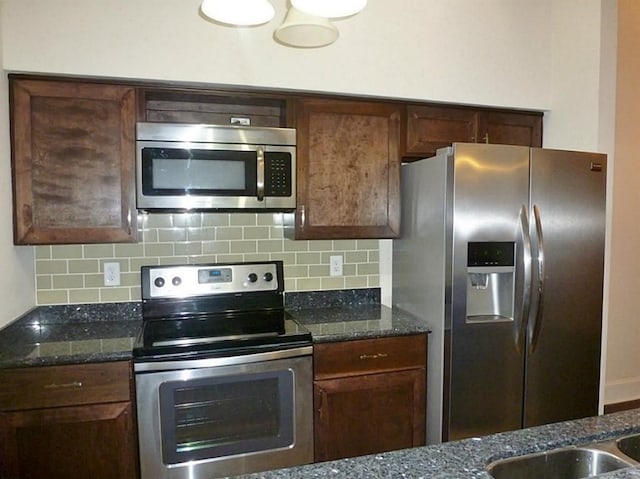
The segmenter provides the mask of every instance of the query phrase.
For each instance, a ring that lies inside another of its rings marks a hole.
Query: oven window
[[[255,151],[187,149],[173,148],[142,148],[142,183],[143,193],[148,196],[212,195],[222,196],[256,196],[257,155]]]
[[[294,383],[292,370],[217,377],[163,383],[159,388],[163,455],[163,463],[174,464],[192,460],[206,459],[237,454],[255,452],[287,447],[293,444],[293,393]]]

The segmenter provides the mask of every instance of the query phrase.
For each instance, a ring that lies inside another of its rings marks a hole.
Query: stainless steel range
[[[313,460],[312,391],[312,346],[310,333],[286,315],[283,298],[283,267],[280,261],[250,263],[143,267],[141,271],[143,327],[134,347],[134,363],[136,387],[141,470],[142,479],[198,479],[240,474],[309,463]]]

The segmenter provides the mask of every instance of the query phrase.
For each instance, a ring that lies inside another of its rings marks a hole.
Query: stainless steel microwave
[[[138,123],[136,138],[136,174],[137,208],[144,210],[249,210],[292,211],[296,205],[296,129],[165,123]]]

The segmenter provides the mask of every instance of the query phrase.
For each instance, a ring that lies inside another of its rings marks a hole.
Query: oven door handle
[[[256,151],[257,155],[257,201],[264,201],[265,185],[265,153],[263,147],[259,146]]]
[[[138,360],[141,362],[134,362],[134,372],[149,372],[166,371],[184,369],[194,369],[224,366],[247,364],[258,362],[312,355],[313,347],[310,345],[300,347],[253,354],[215,358],[176,360],[159,359],[155,361],[144,359]]]

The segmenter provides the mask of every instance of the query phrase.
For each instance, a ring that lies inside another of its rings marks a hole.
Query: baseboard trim
[[[640,408],[640,398],[635,400],[627,401],[617,403],[609,404],[604,405],[604,412],[605,414],[617,412],[624,411],[637,408]]]

